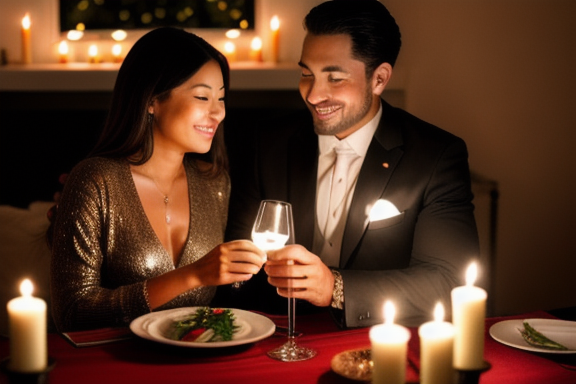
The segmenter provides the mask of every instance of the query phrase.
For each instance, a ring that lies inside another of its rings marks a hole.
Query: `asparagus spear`
[[[525,341],[530,345],[546,349],[553,350],[568,350],[568,348],[561,344],[551,340],[539,332],[534,329],[527,321],[523,322],[524,329],[521,329],[520,332]]]

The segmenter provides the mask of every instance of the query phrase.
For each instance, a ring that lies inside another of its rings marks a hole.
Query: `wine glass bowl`
[[[265,252],[282,248],[285,244],[294,244],[294,233],[292,211],[291,205],[285,202],[270,200],[265,200],[261,202],[252,232],[252,239],[255,244]],[[268,352],[268,356],[275,359],[286,362],[299,361],[310,359],[316,355],[316,351],[298,345],[295,340],[294,323],[295,325],[295,298],[291,297],[288,300],[288,341],[279,347]],[[286,263],[291,266],[294,263]]]

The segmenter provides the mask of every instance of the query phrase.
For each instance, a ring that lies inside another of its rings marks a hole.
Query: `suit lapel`
[[[370,208],[382,195],[391,176],[403,153],[401,148],[402,140],[400,125],[396,120],[396,114],[393,108],[383,101],[383,112],[381,120],[369,147],[358,177],[345,228],[340,261],[340,267],[344,268],[361,240],[369,222],[368,217]]]

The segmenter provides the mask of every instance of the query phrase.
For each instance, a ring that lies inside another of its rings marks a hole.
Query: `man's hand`
[[[268,276],[269,283],[277,288],[278,294],[284,297],[292,297],[309,301],[311,304],[322,307],[331,305],[334,283],[334,278],[332,273],[328,267],[323,263],[319,257],[309,252],[303,247],[299,245],[289,245],[279,250],[267,252],[268,260],[264,268]]]

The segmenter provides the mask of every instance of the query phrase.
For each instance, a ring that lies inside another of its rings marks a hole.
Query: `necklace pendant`
[[[168,202],[169,204],[169,200],[168,196],[165,196],[164,198],[164,202],[167,206]]]

